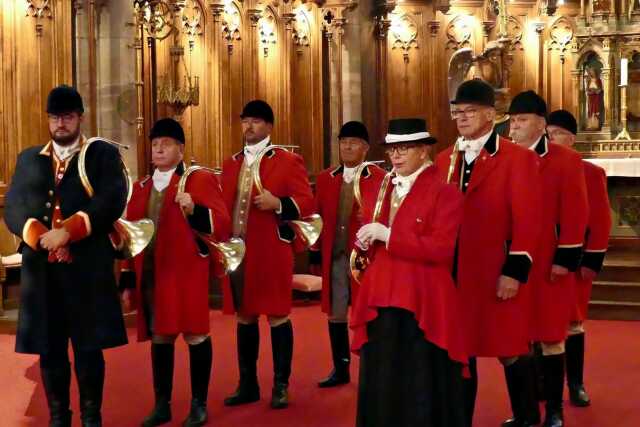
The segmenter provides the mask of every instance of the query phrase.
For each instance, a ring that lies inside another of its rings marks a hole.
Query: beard
[[[63,135],[57,135],[57,130],[53,132],[50,131],[50,135],[53,141],[62,146],[70,145],[77,140],[80,134],[80,127],[78,126],[75,131],[71,131]]]

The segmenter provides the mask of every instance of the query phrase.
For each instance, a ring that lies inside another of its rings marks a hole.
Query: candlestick
[[[621,58],[620,65],[621,69],[620,70],[620,74],[621,78],[620,79],[620,85],[625,87],[628,83],[628,59],[626,58]]]

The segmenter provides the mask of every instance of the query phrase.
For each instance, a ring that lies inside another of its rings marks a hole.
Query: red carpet
[[[351,427],[355,422],[356,384],[329,390],[319,390],[315,382],[330,371],[330,353],[325,318],[316,305],[295,308],[292,317],[294,326],[295,342],[290,409],[275,411],[268,408],[272,379],[272,368],[269,331],[265,321],[261,318],[261,346],[259,372],[263,398],[260,402],[235,408],[227,408],[222,405],[223,398],[235,389],[237,378],[234,318],[212,311],[211,320],[214,348],[214,367],[209,399],[210,425],[221,427]],[[594,402],[593,407],[582,409],[568,407],[565,413],[567,427],[640,427],[640,323],[624,322],[588,321],[586,375],[587,387]],[[136,426],[152,407],[153,398],[149,357],[149,343],[133,343],[128,346],[106,351],[107,373],[103,415],[106,427],[123,427]],[[0,334],[0,427],[32,426],[43,427],[47,425],[47,408],[36,357],[14,354],[14,336]],[[496,427],[509,413],[503,371],[496,360],[479,360],[480,384],[476,415],[476,427]],[[177,346],[173,408],[174,422],[169,425],[178,426],[188,411],[190,395],[188,372],[188,354],[184,342],[180,341]],[[74,381],[72,391],[74,426],[78,426],[77,389]],[[358,365],[356,357],[352,367],[353,378],[357,378]],[[135,340],[132,329],[129,338]]]

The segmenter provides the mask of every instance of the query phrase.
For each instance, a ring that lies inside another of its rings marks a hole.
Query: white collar
[[[80,141],[81,137],[79,136],[71,145],[63,146],[52,140],[53,149],[56,156],[60,161],[64,161],[72,156],[80,150]]]
[[[259,142],[255,144],[251,145],[245,145],[244,150],[245,159],[249,167],[254,162],[258,154],[265,148],[270,144],[270,135]]]
[[[154,187],[158,192],[162,192],[163,190],[167,188],[174,173],[176,168],[171,169],[167,171],[160,171],[157,167],[154,171],[152,179]]]
[[[407,176],[396,175],[392,180],[394,187],[394,192],[401,198],[407,195],[410,190],[412,186],[420,174],[428,167],[433,163],[428,162],[419,167],[418,170]]]
[[[352,182],[354,180],[355,176],[356,167],[351,168],[344,165],[343,166],[343,171],[342,173],[343,177],[343,181],[348,184]]]
[[[532,144],[529,148],[530,150],[535,151],[539,143],[544,140],[543,135],[541,135],[536,141],[536,142]]]
[[[477,157],[484,146],[490,138],[493,133],[493,129],[487,133],[478,138],[474,139],[466,139],[463,137],[458,138],[457,145],[458,143],[458,149],[465,152],[465,160],[469,163],[473,162]]]

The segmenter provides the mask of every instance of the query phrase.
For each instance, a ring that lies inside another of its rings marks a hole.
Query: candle
[[[620,61],[621,68],[620,72],[621,80],[620,85],[623,86],[627,86],[628,82],[628,59],[626,58],[621,58],[621,63]]]

